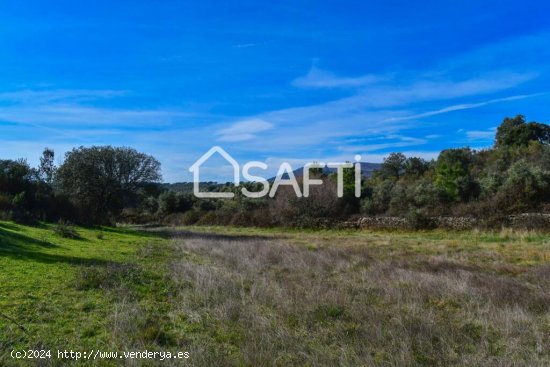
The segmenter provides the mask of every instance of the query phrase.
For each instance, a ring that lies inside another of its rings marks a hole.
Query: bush
[[[410,229],[418,230],[423,229],[428,229],[435,228],[436,225],[432,219],[416,209],[411,209],[406,217],[407,224]]]
[[[272,217],[274,224],[284,226],[305,228],[306,227],[318,227],[320,223],[342,219],[345,211],[344,200],[340,199],[336,196],[336,185],[334,181],[329,178],[324,180],[323,185],[311,187],[310,197],[305,197],[297,198],[290,187],[280,187],[274,199],[269,204],[268,211],[263,211]]]
[[[64,238],[77,239],[81,238],[80,237],[75,228],[71,225],[66,222],[62,221],[59,221],[59,222],[53,229],[56,234]]]
[[[13,207],[13,203],[12,198],[8,195],[4,194],[0,194],[0,211],[8,211],[12,209]]]
[[[19,224],[28,225],[36,225],[38,222],[35,216],[32,212],[25,210],[15,210],[11,213],[11,217],[10,219]]]
[[[516,205],[524,204],[533,208],[537,206],[542,202],[550,199],[548,190],[550,186],[550,176],[548,172],[538,167],[534,167],[524,160],[520,160],[512,165],[508,172],[508,176],[504,185],[504,190],[516,193]]]

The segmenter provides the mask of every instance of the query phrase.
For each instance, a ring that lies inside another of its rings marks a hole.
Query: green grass
[[[63,238],[54,232],[54,225],[45,224],[35,227],[24,226],[8,222],[0,222],[0,312],[14,320],[26,330],[25,332],[13,322],[0,317],[0,365],[10,365],[15,363],[5,353],[11,349],[32,348],[42,346],[52,349],[88,350],[94,348],[112,349],[120,343],[112,332],[113,308],[124,297],[134,298],[144,308],[155,308],[162,299],[159,295],[165,287],[154,279],[163,276],[158,267],[165,258],[143,256],[144,251],[166,247],[167,241],[160,237],[124,229],[101,228],[93,229],[77,228],[79,239]],[[121,264],[134,264],[147,281],[137,285],[130,281],[126,288],[114,289],[102,289],[100,284],[90,287],[83,287],[78,283],[82,274],[101,273],[102,269],[115,268]]]
[[[78,238],[65,238],[55,231],[57,225],[47,224],[32,227],[0,221],[0,366],[35,364],[9,358],[10,349],[128,350],[191,351],[190,364],[199,366],[222,365],[402,365],[421,366],[444,365],[545,365],[550,362],[550,234],[502,230],[492,232],[462,231],[391,232],[385,231],[268,229],[228,227],[159,228],[143,231],[138,228],[75,228]],[[121,361],[103,360],[95,365],[124,365]],[[148,361],[147,365],[164,365],[158,361]],[[67,365],[54,359],[50,365]]]

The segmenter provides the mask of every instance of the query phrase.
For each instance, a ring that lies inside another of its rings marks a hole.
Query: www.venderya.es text
[[[88,360],[111,359],[144,359],[157,360],[180,359],[186,359],[190,358],[190,353],[185,351],[177,351],[173,352],[167,351],[150,351],[146,350],[140,351],[111,351],[91,350],[85,351],[63,350],[37,350],[28,349],[24,350],[12,350],[10,354],[13,359],[49,359],[72,360]]]

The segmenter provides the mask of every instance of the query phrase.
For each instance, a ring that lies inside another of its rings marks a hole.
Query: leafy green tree
[[[416,181],[414,185],[410,185],[408,195],[411,201],[415,206],[420,208],[422,207],[432,209],[434,209],[442,205],[441,200],[442,194],[441,189],[435,186],[431,180],[427,179],[421,179]]]
[[[34,174],[33,170],[28,164],[26,160],[21,159],[17,160],[0,160],[0,192],[1,192],[13,195],[17,194],[28,189],[31,185]]]
[[[355,197],[355,173],[356,175],[355,165],[352,167],[343,169],[343,197],[340,203],[346,213],[346,214],[355,213],[359,212],[360,204],[360,198]]]
[[[147,196],[142,200],[141,205],[141,210],[145,213],[149,215],[156,214],[159,209],[159,202],[156,197],[151,196]]]
[[[469,167],[473,158],[473,152],[468,148],[460,149],[449,149],[442,151],[438,158],[435,169],[435,185],[444,190],[452,201],[462,199],[466,199],[469,193],[470,176]]]
[[[83,218],[98,223],[108,223],[122,211],[125,203],[135,198],[139,193],[141,187],[152,182],[157,182],[161,180],[160,163],[154,158],[130,148],[119,148],[108,146],[95,146],[88,148],[84,147],[76,148],[66,154],[64,162],[59,168],[56,176],[61,190],[66,195],[77,205]]]
[[[421,158],[415,157],[411,157],[406,159],[403,165],[404,167],[404,175],[407,176],[418,177],[422,176],[425,172],[429,170],[430,166],[429,162]]]
[[[53,193],[50,186],[39,179],[38,171],[30,167],[25,160],[0,160],[0,194],[2,205],[1,210],[8,211],[11,218],[15,220],[32,222],[38,218],[43,219],[52,218],[51,214],[57,210],[60,206],[54,200]]]
[[[40,165],[38,171],[39,176],[42,181],[49,185],[52,183],[55,173],[56,169],[54,161],[55,155],[54,150],[47,148],[45,148],[42,155],[40,159]]]
[[[498,127],[495,140],[495,146],[498,148],[504,147],[527,146],[532,141],[536,141],[542,144],[549,144],[550,140],[550,126],[535,122],[526,123],[525,119],[523,115],[518,115],[513,118],[505,118],[500,126]]]
[[[382,214],[386,212],[389,208],[392,196],[393,189],[395,185],[394,181],[389,179],[383,179],[375,178],[369,182],[371,192],[369,196],[363,199],[361,203],[361,208],[364,213],[369,214]]]
[[[382,165],[380,169],[380,174],[385,178],[389,178],[398,179],[403,173],[405,168],[406,156],[401,153],[392,153],[387,157],[385,158]]]
[[[191,194],[183,193],[178,193],[172,190],[168,190],[160,194],[158,200],[158,208],[161,214],[165,215],[175,213],[182,213],[187,211],[192,208],[194,203],[193,198]]]
[[[158,209],[161,214],[165,215],[175,213],[177,208],[177,202],[176,191],[169,190],[160,194],[158,200]]]
[[[550,171],[546,170],[541,167],[537,167],[523,160],[520,160],[512,165],[508,171],[506,180],[503,187],[503,192],[507,192],[507,197],[510,207],[518,209],[529,209],[537,207],[543,202],[550,200]]]

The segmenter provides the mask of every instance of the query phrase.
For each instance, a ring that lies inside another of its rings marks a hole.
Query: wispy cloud
[[[384,136],[380,136],[375,139],[385,141],[381,143],[367,144],[352,145],[354,144],[339,147],[339,150],[346,152],[361,153],[367,153],[391,149],[394,151],[399,150],[404,147],[418,146],[426,144],[428,141],[427,139],[404,136],[396,135],[388,135]]]
[[[260,43],[241,43],[236,45],[232,47],[236,48],[249,48],[259,46],[262,44]]]
[[[424,104],[431,106],[459,99],[479,97],[496,93],[502,93],[536,77],[534,73],[490,72],[474,78],[463,78],[456,81],[438,74],[429,80],[430,73],[424,72],[420,80],[412,78],[409,83],[384,81],[361,89],[354,95],[319,104],[276,110],[247,118],[269,121],[274,125],[268,135],[268,139],[247,143],[247,148],[256,151],[272,151],[278,149],[299,151],[321,146],[337,149],[342,139],[360,136],[388,136],[411,128],[411,121],[461,110],[477,108],[489,105],[534,97],[541,94],[519,95],[496,98],[474,103],[461,103],[426,111]],[[227,141],[251,140],[251,136],[241,132],[233,139],[223,139]],[[404,146],[409,143],[399,142]],[[377,147],[381,150],[386,145]]]
[[[258,133],[274,128],[272,124],[262,119],[255,118],[253,119],[239,121],[234,123],[230,126],[222,129],[218,132],[218,141],[235,142],[244,141],[254,139]]]
[[[487,130],[476,130],[466,131],[466,135],[469,140],[493,140],[495,136],[496,131],[496,127],[494,127]]]
[[[179,119],[194,117],[198,115],[178,110],[127,108],[111,108],[94,105],[97,100],[110,100],[125,96],[130,92],[122,90],[93,90],[79,89],[65,90],[24,90],[4,92],[0,92],[0,120],[24,124],[61,131],[62,128],[77,128],[85,126],[97,126],[101,125],[120,126],[167,125]]]
[[[405,116],[391,118],[384,120],[389,122],[402,121],[416,119],[438,115],[451,112],[470,109],[477,108],[485,106],[492,104],[506,102],[536,97],[546,94],[544,93],[533,93],[535,94],[521,95],[512,96],[501,98],[493,99],[486,101],[475,103],[462,104],[454,105],[446,107],[431,111],[423,112],[422,113]]]
[[[467,97],[486,95],[509,90],[535,78],[538,74],[530,72],[522,73],[501,71],[499,72],[491,72],[474,77],[458,79],[450,75],[446,77],[439,76],[431,77],[427,75],[408,83],[397,83],[378,85],[368,88],[355,97],[350,98],[357,103],[372,107],[385,108],[430,101],[441,101]]]
[[[339,77],[332,73],[313,66],[306,75],[295,79],[292,83],[293,86],[301,88],[348,88],[365,86],[382,80],[384,78],[374,75],[367,75],[356,77]]]
[[[20,107],[14,106],[4,107],[0,107],[0,120],[26,124],[31,124],[37,122],[54,126],[96,126],[100,125],[119,126],[167,125],[172,123],[178,118],[190,117],[190,114],[180,111],[160,110],[118,109],[108,108],[90,107],[75,105],[50,105],[48,106],[32,106]]]
[[[21,90],[4,92],[0,92],[0,102],[7,102],[20,104],[35,105],[57,103],[77,102],[101,99],[108,99],[127,95],[129,92],[125,90],[99,90],[77,89],[34,90],[27,89]]]

